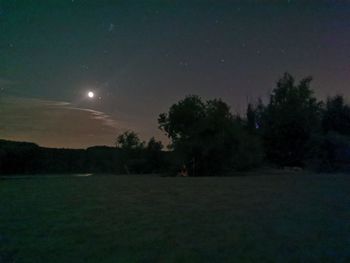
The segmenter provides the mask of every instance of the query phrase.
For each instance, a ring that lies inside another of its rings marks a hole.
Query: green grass
[[[164,178],[152,176],[108,176],[35,178],[19,179],[0,179],[0,262],[125,262],[129,263],[136,262],[350,262],[350,175],[271,175],[213,178]]]

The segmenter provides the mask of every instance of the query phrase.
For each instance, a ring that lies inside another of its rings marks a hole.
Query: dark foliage
[[[335,132],[346,136],[350,136],[350,107],[346,104],[344,98],[339,95],[337,96],[328,98],[326,104],[323,116],[322,122],[322,126],[325,133],[331,132]]]
[[[302,80],[296,85],[293,77],[287,73],[278,81],[277,86],[271,94],[269,103],[265,106],[260,104],[258,110],[258,117],[257,126],[259,127],[262,140],[263,140],[265,153],[268,160],[280,166],[305,166],[313,147],[311,142],[313,137],[320,132],[320,128],[322,108],[322,103],[316,100],[310,87],[311,78],[306,78]]]
[[[193,176],[218,175],[231,170],[239,170],[253,167],[259,163],[261,155],[259,144],[246,132],[242,121],[231,114],[229,106],[221,100],[210,100],[204,103],[199,96],[189,96],[170,107],[169,112],[161,114],[158,120],[160,129],[164,131],[171,140],[175,158],[175,166],[180,167],[186,165],[189,174]],[[249,156],[249,158],[244,158],[244,156]]]
[[[102,146],[93,147],[86,149],[64,149],[44,148],[32,143],[25,143],[0,140],[0,174],[35,174],[89,173],[106,173],[121,174],[126,173],[125,164],[125,151],[117,148]],[[131,168],[129,172],[136,173],[158,173],[166,170],[165,163],[167,153],[162,151],[158,151],[159,145],[151,150],[145,149],[134,154],[127,161]]]
[[[338,95],[337,96],[328,98],[323,112],[322,121],[323,134],[317,154],[316,154],[318,162],[317,168],[323,171],[329,171],[350,170],[350,106],[346,104],[345,100],[342,96]]]

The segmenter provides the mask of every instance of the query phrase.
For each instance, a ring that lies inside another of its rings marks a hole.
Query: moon
[[[94,98],[95,94],[93,93],[95,92],[89,91],[87,94],[89,98],[92,98],[90,99]]]

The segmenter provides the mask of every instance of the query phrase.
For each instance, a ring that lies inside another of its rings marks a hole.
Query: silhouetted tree
[[[327,98],[322,117],[322,123],[323,135],[319,143],[320,147],[314,154],[318,162],[317,169],[324,171],[332,171],[342,169],[350,163],[350,106],[346,104],[343,96],[338,95],[336,96]]]
[[[120,156],[120,160],[124,169],[124,173],[141,173],[143,169],[141,169],[144,165],[145,160],[142,157],[142,152],[144,148],[145,143],[141,141],[136,133],[132,131],[126,131],[118,136],[116,142],[116,146],[121,152]]]
[[[144,142],[141,142],[141,141],[136,133],[132,131],[126,131],[118,136],[116,142],[116,147],[125,150],[134,150],[139,149],[144,147]]]
[[[149,173],[155,173],[164,170],[165,166],[164,152],[162,151],[163,147],[163,145],[161,141],[157,141],[153,136],[148,142],[144,153],[146,160],[146,172]]]
[[[256,110],[252,104],[250,102],[247,107],[246,115],[247,121],[247,127],[249,131],[255,131],[257,127],[257,114]]]
[[[261,129],[260,129],[262,125],[262,117],[264,113],[266,107],[263,103],[261,99],[259,98],[256,104],[250,103],[248,104],[246,112],[246,126],[249,132],[257,135],[261,136]]]
[[[153,136],[148,142],[146,148],[148,151],[153,152],[158,152],[162,151],[162,150],[164,147],[161,141],[157,141]]]
[[[337,95],[337,96],[328,98],[326,104],[323,116],[322,123],[323,130],[327,133],[333,131],[331,132],[336,132],[342,135],[350,136],[350,107],[345,102],[343,96]]]
[[[244,143],[250,144],[249,136],[244,129],[241,120],[231,114],[229,106],[221,100],[210,100],[204,103],[200,97],[192,95],[171,106],[168,113],[160,114],[158,121],[160,127],[172,141],[172,145],[176,158],[178,168],[183,164],[187,166],[190,175],[216,175],[230,169],[244,169],[252,166],[256,163],[250,163],[245,167],[245,159],[238,166],[236,161],[238,156],[238,152],[242,152],[248,147],[243,147]],[[257,148],[253,146],[249,148],[251,156],[257,155]],[[242,139],[245,135],[247,140],[243,143]]]
[[[273,91],[270,97],[270,101],[266,107],[261,108],[259,125],[262,131],[265,151],[268,159],[282,166],[304,166],[312,147],[311,142],[313,134],[320,133],[321,111],[322,103],[318,102],[314,95],[310,85],[312,78],[310,77],[302,79],[297,86],[293,77],[286,72],[283,77],[278,81],[277,86]]]

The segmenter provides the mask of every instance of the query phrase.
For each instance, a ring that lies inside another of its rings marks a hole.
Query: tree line
[[[88,173],[111,174],[134,174],[157,173],[164,173],[166,158],[168,158],[168,153],[160,150],[153,145],[153,140],[144,148],[123,149],[114,147],[100,146],[96,146],[85,149],[58,149],[41,147],[33,143],[19,142],[0,140],[0,175],[17,174],[57,174]]]
[[[233,170],[246,170],[265,165],[280,167],[293,167],[306,168],[321,171],[335,171],[346,168],[350,163],[350,107],[341,95],[327,98],[325,102],[317,99],[311,86],[312,77],[307,77],[298,82],[289,73],[285,73],[277,83],[266,104],[260,99],[253,103],[248,104],[245,116],[235,115],[231,113],[228,105],[219,99],[204,101],[198,96],[190,96],[171,106],[168,112],[160,115],[158,121],[160,127],[172,141],[172,149],[179,156],[177,160],[190,168],[189,173],[193,175],[212,175],[228,173]]]
[[[167,112],[159,115],[158,120],[159,127],[171,141],[168,151],[164,151],[162,143],[153,138],[146,142],[141,141],[135,132],[127,131],[118,136],[115,143],[116,147],[92,147],[85,150],[50,149],[31,144],[0,141],[0,173],[24,173],[55,172],[138,173],[166,173],[174,175],[185,170],[186,174],[192,176],[211,176],[228,174],[233,171],[240,171],[252,169],[265,165],[277,167],[297,167],[329,172],[347,169],[350,164],[350,107],[341,95],[330,97],[323,101],[317,99],[311,86],[312,78],[307,76],[298,82],[286,72],[278,81],[266,103],[259,99],[248,104],[245,116],[233,114],[228,105],[220,99],[205,100],[195,95],[188,96],[171,106]]]

